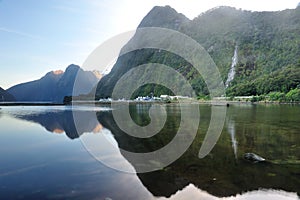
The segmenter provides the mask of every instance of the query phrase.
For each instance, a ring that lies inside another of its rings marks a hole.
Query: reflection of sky
[[[182,190],[177,192],[174,196],[173,194],[170,198],[157,198],[157,200],[188,200],[192,199],[211,200],[261,200],[259,199],[268,200],[297,200],[298,198],[297,194],[295,193],[291,193],[282,191],[270,190],[263,190],[248,192],[241,195],[233,196],[229,197],[219,198],[209,194],[206,192],[199,189],[192,184],[190,184]]]
[[[109,197],[113,199],[122,199],[123,196],[127,199],[148,199],[151,195],[143,186],[136,175],[132,174],[121,173],[106,167],[90,156],[79,140],[71,140],[56,135],[50,134],[38,125],[9,117],[3,116],[0,120],[0,132],[1,136],[0,145],[0,186],[0,196],[6,192],[12,189],[18,193],[26,195],[33,193],[42,194],[46,194],[50,197],[56,198],[69,197],[99,196],[102,198]],[[127,192],[134,188],[133,192]],[[115,190],[119,191],[117,194]]]

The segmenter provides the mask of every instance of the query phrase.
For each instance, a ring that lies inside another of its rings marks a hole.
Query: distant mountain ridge
[[[183,15],[178,13],[169,6],[162,7],[156,6],[145,16],[138,27],[159,27],[172,29],[184,33],[192,38],[205,48],[216,64],[219,69],[224,83],[225,83],[229,73],[236,46],[238,61],[235,67],[235,75],[226,91],[228,96],[233,96],[265,94],[275,91],[286,93],[292,89],[300,87],[300,7],[281,11],[267,12],[256,12],[239,10],[231,7],[224,6],[215,8],[203,13],[191,21]],[[97,87],[96,98],[105,98],[110,97],[115,84],[125,73],[137,66],[148,63],[160,63],[171,67],[182,74],[191,84],[198,96],[209,95],[208,90],[204,81],[188,62],[176,55],[156,49],[139,49],[119,57],[111,72],[100,80]],[[160,86],[146,85],[136,91],[133,97],[141,95],[146,96],[154,91],[154,95],[167,94],[166,90]],[[147,42],[147,36],[137,38],[137,33],[123,48],[130,46],[136,46],[133,42],[140,42],[143,44]]]
[[[66,96],[85,94],[89,93],[92,89],[97,84],[99,80],[95,74],[90,71],[86,71],[82,70],[79,66],[72,64],[67,67],[65,72],[60,70],[49,72],[44,76],[41,79],[29,82],[16,85],[6,90],[15,97],[17,101],[34,102],[52,102],[59,103],[63,102],[64,97]],[[73,92],[75,80],[77,87],[73,94]]]
[[[0,102],[15,101],[15,97],[8,92],[2,88],[0,86]]]

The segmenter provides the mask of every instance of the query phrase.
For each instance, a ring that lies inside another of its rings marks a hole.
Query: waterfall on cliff
[[[238,61],[238,46],[236,46],[234,52],[234,56],[232,58],[232,62],[230,70],[228,74],[228,77],[225,83],[225,86],[227,89],[230,83],[234,78],[235,74],[235,67]]]

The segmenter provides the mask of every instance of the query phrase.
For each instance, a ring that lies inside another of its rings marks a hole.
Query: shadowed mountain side
[[[71,139],[75,139],[80,137],[84,133],[88,133],[92,132],[96,133],[101,131],[102,125],[97,121],[95,112],[85,111],[59,111],[55,112],[49,112],[33,114],[17,115],[13,116],[27,121],[30,121],[42,125],[47,131],[55,133],[61,133],[65,132],[66,135]]]
[[[15,101],[15,97],[8,92],[2,88],[0,86],[0,102],[11,101]]]
[[[87,71],[82,70],[79,66],[71,64],[73,65],[68,66],[65,72],[61,71],[61,70],[49,72],[43,77],[41,79],[25,83],[19,84],[8,89],[8,93],[9,92],[14,95],[17,101],[53,102],[57,102],[62,103],[65,96],[72,96],[73,93],[76,96],[81,94],[85,94],[89,93],[98,82],[99,80],[97,76],[93,72]],[[73,87],[76,80],[76,88]]]
[[[210,109],[201,110],[208,115],[203,117],[200,125],[200,129],[193,143],[190,147],[180,158],[170,165],[161,170],[137,175],[146,188],[155,196],[164,196],[169,197],[186,186],[191,183],[197,187],[215,196],[222,197],[234,195],[263,188],[268,189],[276,189],[300,193],[298,185],[300,184],[300,170],[298,165],[289,163],[284,164],[269,162],[254,164],[243,159],[243,153],[245,153],[248,140],[239,140],[240,152],[235,159],[230,141],[229,134],[222,134],[217,144],[209,155],[202,159],[198,159],[198,153],[204,137],[204,134],[207,130],[210,118]],[[133,152],[150,152],[158,149],[164,146],[170,142],[176,133],[180,120],[180,113],[178,113],[178,107],[169,106],[166,113],[172,113],[171,117],[168,117],[166,124],[160,133],[148,139],[140,139],[132,137],[120,130],[113,117],[111,112],[103,112],[97,113],[98,119],[101,124],[112,132],[120,148]],[[141,125],[145,125],[150,122],[147,112],[149,108],[139,109],[135,106],[131,106],[130,108],[132,119]],[[253,137],[248,135],[253,143],[259,149],[265,147],[264,136]],[[129,158],[123,152],[122,155],[137,169],[143,164]],[[242,132],[245,127],[237,127],[237,132]],[[139,115],[134,114],[139,111]],[[183,137],[181,142],[185,142]]]

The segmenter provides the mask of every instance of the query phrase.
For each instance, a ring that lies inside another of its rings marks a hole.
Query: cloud
[[[34,35],[27,33],[11,29],[6,28],[4,27],[0,27],[0,31],[3,32],[15,34],[20,36],[25,37],[32,39],[40,39],[38,40],[42,39],[40,36]]]
[[[20,173],[26,172],[34,169],[39,168],[46,166],[46,164],[39,164],[41,165],[36,165],[22,168],[7,172],[0,174],[0,177],[14,175]]]

